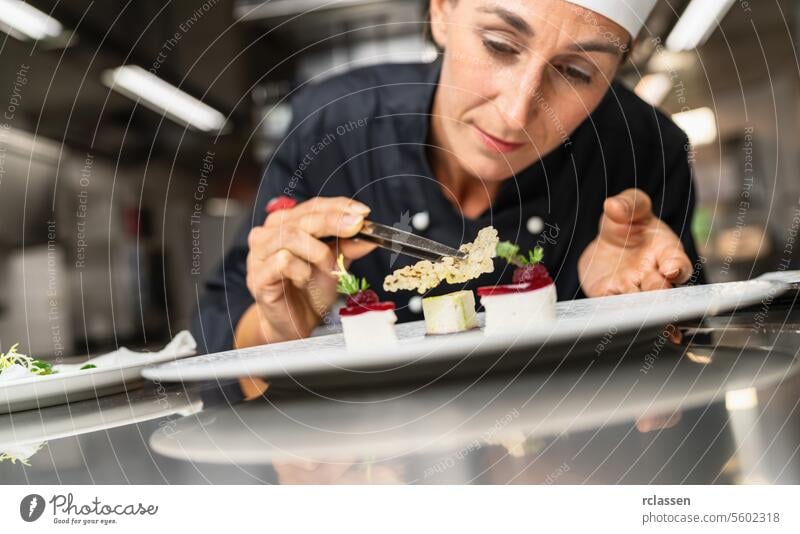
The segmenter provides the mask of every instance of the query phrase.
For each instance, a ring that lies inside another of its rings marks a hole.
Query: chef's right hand
[[[336,256],[341,253],[349,260],[356,259],[372,251],[376,245],[362,241],[342,240],[327,244],[320,240],[326,237],[350,238],[358,232],[370,210],[366,205],[345,197],[326,198],[318,197],[289,208],[270,213],[262,226],[254,227],[248,237],[249,251],[247,259],[247,287],[255,301],[242,318],[236,328],[236,347],[242,347],[307,337],[329,311],[336,298],[336,278],[330,273],[336,269]]]

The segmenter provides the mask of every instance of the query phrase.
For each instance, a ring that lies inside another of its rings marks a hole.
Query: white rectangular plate
[[[256,376],[277,379],[338,372],[368,373],[390,371],[423,364],[458,362],[491,354],[495,355],[521,351],[535,351],[545,345],[592,341],[611,334],[629,333],[659,327],[673,322],[696,319],[771,300],[786,290],[788,286],[782,281],[752,280],[751,281],[686,287],[665,290],[562,302],[557,304],[557,320],[525,332],[500,334],[487,336],[480,330],[445,336],[426,336],[423,321],[397,325],[397,345],[355,350],[346,349],[342,334],[336,334],[199,356],[143,369],[142,375],[150,380],[171,381],[188,381],[211,380]]]

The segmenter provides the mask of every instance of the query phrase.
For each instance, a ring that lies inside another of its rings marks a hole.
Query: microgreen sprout
[[[354,275],[347,272],[344,263],[344,256],[340,254],[337,261],[338,269],[330,273],[338,277],[337,290],[338,293],[351,296],[370,288],[365,278],[360,279]]]
[[[538,264],[543,260],[544,252],[542,247],[536,247],[528,252],[527,256],[520,254],[520,247],[508,241],[499,242],[496,249],[497,256],[504,259],[509,263],[521,267]]]
[[[6,353],[0,353],[0,373],[10,368],[15,365],[19,365],[34,374],[41,375],[48,375],[56,372],[53,368],[52,364],[46,361],[35,359],[29,356],[17,352],[18,343],[12,346]]]

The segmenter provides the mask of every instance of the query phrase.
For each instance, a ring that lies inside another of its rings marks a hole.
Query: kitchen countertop
[[[787,309],[751,310],[708,320],[698,329],[684,331],[684,341],[676,345],[662,336],[631,348],[598,345],[595,354],[519,374],[435,383],[421,388],[339,390],[287,396],[268,391],[257,400],[228,404],[213,384],[146,384],[143,388],[112,396],[34,411],[0,416],[0,450],[17,457],[30,455],[26,465],[10,458],[0,462],[0,484],[276,483],[412,483],[547,484],[800,483],[800,380],[797,356],[800,345],[800,312]]]

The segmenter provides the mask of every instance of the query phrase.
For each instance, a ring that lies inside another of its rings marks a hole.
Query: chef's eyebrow
[[[617,45],[610,42],[602,41],[593,41],[589,42],[581,42],[575,43],[568,48],[571,50],[581,52],[600,52],[615,55],[621,55],[623,51],[620,46]]]
[[[496,6],[484,7],[480,7],[479,11],[484,13],[496,15],[513,28],[525,36],[532,37],[534,34],[533,28],[520,16],[500,6],[494,5]]]
[[[532,37],[535,33],[532,27],[520,16],[498,5],[478,8],[479,12],[496,15],[513,28],[525,36]],[[607,41],[590,41],[588,42],[579,42],[569,46],[570,50],[581,52],[597,52],[606,53],[619,56],[624,52],[619,46]]]

